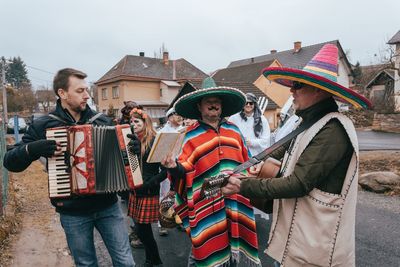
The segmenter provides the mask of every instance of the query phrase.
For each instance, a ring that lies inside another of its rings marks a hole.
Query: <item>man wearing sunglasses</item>
[[[327,43],[302,70],[297,69],[270,67],[262,71],[266,78],[290,87],[294,99],[293,104],[297,114],[302,120],[300,126],[305,123],[313,124],[295,138],[268,155],[283,162],[277,178],[265,177],[256,179],[248,177],[230,177],[228,183],[222,190],[225,195],[236,193],[255,199],[274,200],[272,221],[266,253],[276,261],[276,266],[355,266],[355,209],[357,200],[358,172],[358,145],[356,133],[352,121],[344,115],[339,113],[334,97],[351,104],[356,108],[369,108],[372,104],[365,97],[337,83],[338,50],[336,46]]]
[[[233,115],[228,120],[236,125],[237,125],[245,138],[246,143],[252,155],[256,155],[261,152],[265,149],[270,145],[270,130],[268,122],[266,118],[262,114],[257,102],[257,97],[251,93],[246,93],[246,104],[240,112]]]

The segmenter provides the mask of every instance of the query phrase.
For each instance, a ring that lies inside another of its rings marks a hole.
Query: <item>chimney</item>
[[[167,52],[163,52],[163,61],[164,65],[168,65],[169,63],[169,53]]]
[[[301,48],[301,41],[298,41],[294,42],[294,51],[295,53],[299,52],[299,51]]]
[[[139,56],[144,57],[145,56],[145,52],[141,52],[140,51]]]
[[[276,51],[278,50],[274,49],[269,51],[271,52],[269,53],[274,54],[278,52]]]
[[[175,82],[176,78],[176,60],[172,60],[173,68],[172,78]]]

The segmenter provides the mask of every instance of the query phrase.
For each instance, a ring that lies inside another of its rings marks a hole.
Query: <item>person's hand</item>
[[[172,153],[169,153],[165,158],[161,160],[161,165],[168,169],[171,169],[176,167],[177,166],[176,162],[174,158],[172,158]]]
[[[130,152],[138,155],[141,154],[141,143],[137,136],[134,134],[127,134],[127,137],[131,139],[128,144],[128,148]]]
[[[55,141],[56,140],[47,140],[43,139],[43,140],[34,141],[27,144],[27,152],[30,157],[36,160],[42,156],[45,157],[51,157],[55,155],[58,155],[62,153],[60,143]]]
[[[264,163],[262,160],[261,162],[255,165],[250,167],[248,172],[249,172],[250,175],[254,176],[258,176],[259,173]]]
[[[170,190],[167,194],[167,196],[171,197],[175,197],[176,192],[172,190]]]
[[[251,140],[247,138],[245,138],[246,145],[249,147],[252,145]]]
[[[229,196],[240,192],[241,180],[239,175],[233,175],[229,177],[228,182],[225,186],[221,188],[222,194],[225,196]]]

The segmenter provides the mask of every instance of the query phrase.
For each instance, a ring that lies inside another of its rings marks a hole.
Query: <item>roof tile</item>
[[[168,64],[163,63],[162,59],[138,56],[128,55],[123,58],[104,75],[95,83],[100,83],[122,76],[142,77],[163,80],[173,80],[197,78],[204,78],[208,76],[205,73],[184,59],[170,60]],[[173,69],[175,64],[175,73]]]

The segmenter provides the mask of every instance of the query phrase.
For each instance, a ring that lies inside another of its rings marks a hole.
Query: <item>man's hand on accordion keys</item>
[[[139,155],[141,152],[141,143],[137,136],[134,134],[127,134],[127,137],[131,139],[128,144],[128,149],[133,153]]]
[[[36,160],[42,156],[45,157],[51,157],[56,155],[60,155],[62,152],[62,150],[60,142],[56,142],[55,140],[48,140],[42,139],[44,140],[40,140],[28,143],[26,149],[28,154],[31,158]]]

